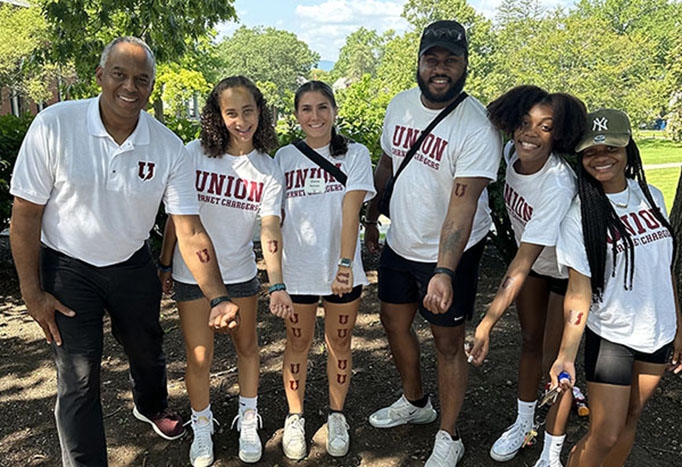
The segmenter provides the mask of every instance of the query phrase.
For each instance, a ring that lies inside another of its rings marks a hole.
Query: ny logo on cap
[[[607,125],[608,121],[606,117],[604,117],[598,118],[600,117],[593,119],[593,126],[592,131],[608,131],[608,129]]]

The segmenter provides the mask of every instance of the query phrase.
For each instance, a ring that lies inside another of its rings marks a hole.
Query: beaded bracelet
[[[172,263],[167,265],[163,264],[159,259],[157,266],[159,271],[164,272],[162,273],[172,272]]]
[[[223,302],[229,301],[230,302],[232,301],[230,297],[228,296],[220,296],[210,300],[210,307],[211,309]]]
[[[268,288],[268,293],[270,294],[277,291],[284,291],[287,289],[286,288],[285,284],[281,283],[277,283],[272,285]]]
[[[443,274],[447,275],[451,278],[450,279],[454,281],[455,277],[455,273],[452,269],[443,267],[436,267],[433,271],[433,275],[439,274]]]

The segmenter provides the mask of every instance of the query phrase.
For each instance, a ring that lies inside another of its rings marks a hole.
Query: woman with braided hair
[[[637,423],[646,402],[653,394],[662,376],[671,353],[674,372],[682,371],[682,321],[671,268],[674,255],[674,239],[672,229],[664,211],[664,201],[660,190],[647,184],[638,148],[631,136],[631,126],[626,113],[611,109],[602,109],[588,115],[586,131],[576,149],[579,155],[578,172],[578,196],[562,224],[557,247],[559,264],[568,269],[569,282],[564,304],[565,326],[559,354],[550,371],[553,386],[559,384],[567,391],[575,379],[575,361],[581,337],[585,333],[585,370],[591,404],[589,431],[572,450],[568,463],[570,467],[619,466],[624,464],[633,445]],[[563,371],[570,373],[571,381],[557,382],[557,375]]]

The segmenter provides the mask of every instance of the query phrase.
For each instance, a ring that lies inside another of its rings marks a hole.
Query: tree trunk
[[[677,248],[677,252],[674,261],[674,273],[677,280],[677,292],[679,297],[682,290],[682,264],[680,252],[680,245],[682,245],[682,176],[678,179],[678,183],[674,200],[673,206],[670,213],[670,221],[675,237]]]
[[[164,117],[163,106],[163,102],[160,97],[153,102],[154,114],[156,119],[163,123],[165,122]]]

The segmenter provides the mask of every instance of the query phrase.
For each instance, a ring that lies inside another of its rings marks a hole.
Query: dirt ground
[[[367,421],[369,414],[399,397],[401,388],[380,321],[376,289],[375,258],[368,258],[366,265],[373,284],[364,291],[353,343],[354,374],[345,412],[351,427],[351,450],[345,458],[335,459],[328,456],[324,448],[327,399],[322,313],[318,313],[318,333],[311,352],[305,416],[309,449],[309,456],[297,464],[283,457],[280,444],[286,405],[281,379],[281,359],[284,343],[284,330],[281,321],[268,313],[266,297],[261,295],[259,334],[262,362],[259,409],[264,421],[261,436],[265,447],[261,466],[421,466],[430,453],[438,425],[403,426],[387,430],[374,429]],[[38,327],[24,311],[12,266],[5,262],[0,268],[0,421],[0,466],[60,466],[60,450],[53,416],[56,376],[49,349]],[[487,454],[496,437],[514,420],[516,409],[516,374],[520,342],[517,316],[512,308],[495,329],[489,359],[481,369],[472,368],[465,402],[459,424],[466,450],[461,467],[498,465]],[[111,466],[187,466],[191,434],[173,443],[163,440],[131,416],[132,403],[126,363],[121,350],[107,330],[102,371],[102,394]],[[635,445],[627,466],[682,466],[682,440],[679,429],[682,398],[682,379],[667,374],[643,415]],[[215,437],[216,466],[238,466],[238,433],[229,427],[237,409],[236,360],[228,336],[219,336],[211,377],[212,403],[215,416],[221,424]],[[165,345],[167,355],[170,404],[187,418],[190,410],[183,379],[184,351],[177,313],[172,300],[168,299],[163,303],[162,324],[166,332]],[[492,299],[505,266],[490,246],[484,257],[475,319],[466,325],[469,335]],[[436,364],[429,329],[420,317],[414,323],[423,349],[421,357],[425,385],[437,407]],[[569,449],[587,430],[587,420],[572,413],[563,455],[564,461]],[[537,445],[522,450],[507,466],[532,466],[541,452]]]

